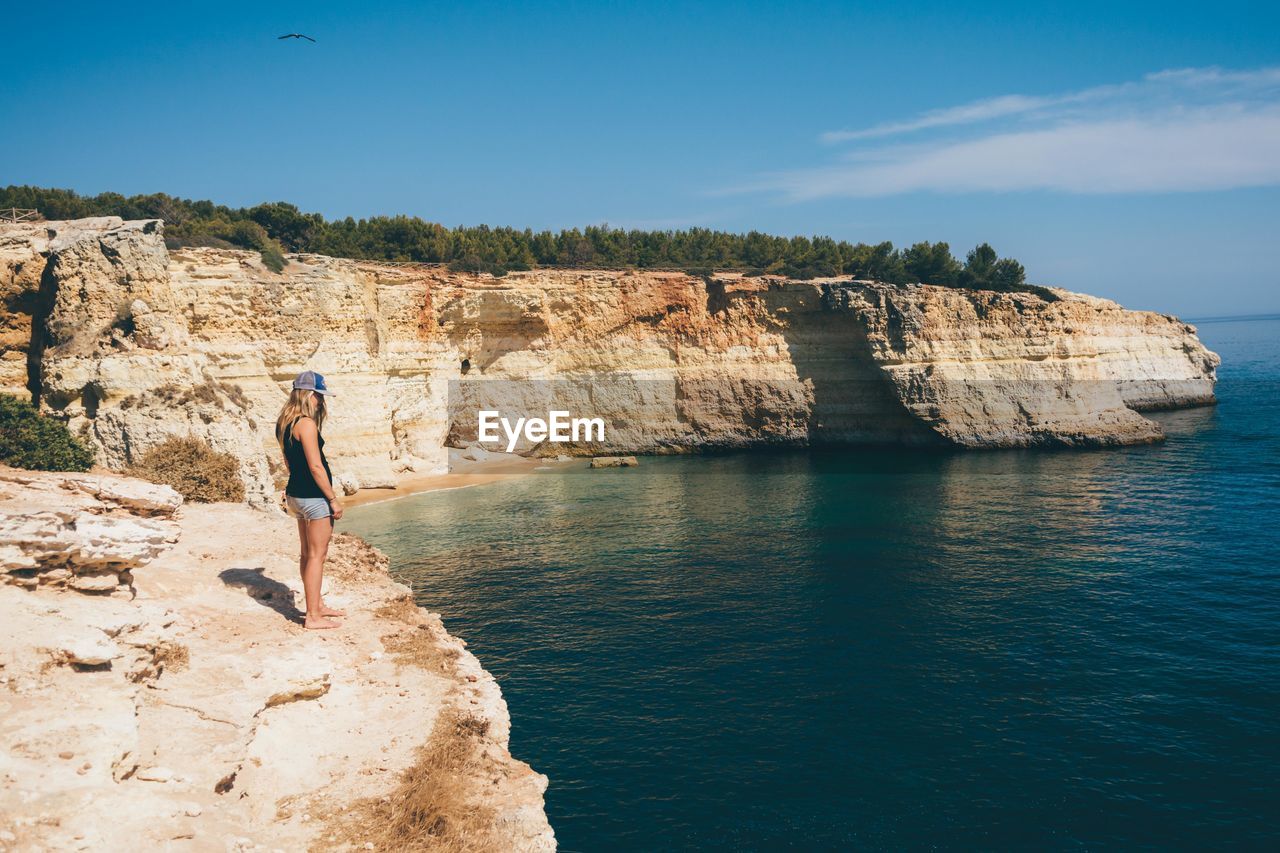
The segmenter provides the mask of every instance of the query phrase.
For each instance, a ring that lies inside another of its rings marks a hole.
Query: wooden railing
[[[15,207],[6,209],[0,208],[0,222],[6,222],[13,223],[38,221],[41,217],[38,211],[34,209],[20,209]]]

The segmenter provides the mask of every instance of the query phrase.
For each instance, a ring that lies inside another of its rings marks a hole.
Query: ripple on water
[[[542,473],[514,482],[354,508],[347,524],[387,551],[422,603],[440,611],[500,681],[513,713],[512,751],[551,777],[547,809],[565,850],[803,846],[1026,846],[1275,844],[1273,804],[1279,764],[1280,574],[1274,520],[1280,516],[1280,322],[1201,324],[1201,337],[1224,356],[1218,408],[1157,414],[1170,437],[1163,445],[1095,452],[933,454],[854,451],[647,459],[635,470]]]

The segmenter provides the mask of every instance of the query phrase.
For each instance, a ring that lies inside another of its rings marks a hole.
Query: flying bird
[[[316,39],[306,35],[298,33],[292,33],[278,36],[278,40],[289,39],[287,38],[306,39],[314,43]]]

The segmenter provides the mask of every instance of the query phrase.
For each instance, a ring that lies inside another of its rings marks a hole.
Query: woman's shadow
[[[226,585],[242,589],[256,602],[275,611],[292,623],[303,624],[304,614],[295,606],[294,593],[286,584],[265,576],[265,566],[255,568],[230,568],[219,573],[219,577]]]

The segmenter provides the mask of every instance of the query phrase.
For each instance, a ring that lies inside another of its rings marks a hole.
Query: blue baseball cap
[[[293,382],[292,388],[296,390],[311,390],[323,395],[334,395],[335,392],[327,389],[324,378],[321,374],[313,371],[306,371],[299,374]]]

